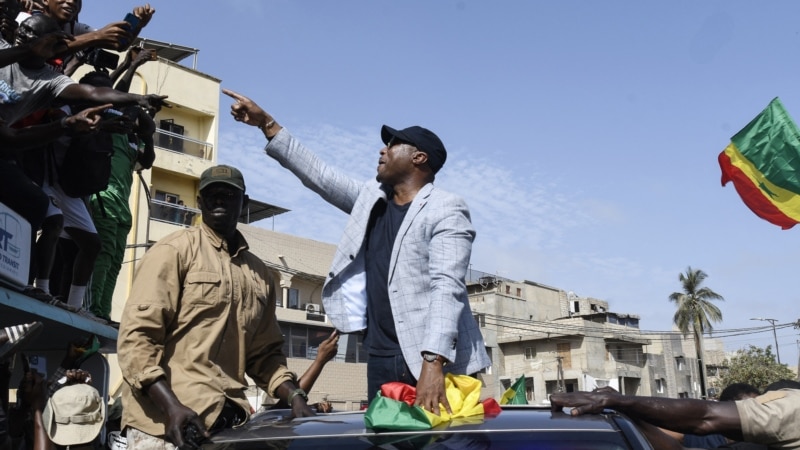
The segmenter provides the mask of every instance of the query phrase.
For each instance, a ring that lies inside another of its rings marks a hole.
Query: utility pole
[[[707,399],[707,390],[706,385],[707,377],[706,373],[705,356],[704,342],[702,338],[697,342],[698,348],[699,348],[697,358],[698,356],[698,371],[699,379],[700,383],[701,399]]]
[[[768,318],[752,318],[749,320],[767,321],[771,324],[775,341],[775,345],[776,351],[777,361],[779,365],[781,364],[780,355],[777,337],[775,323],[779,320]]]

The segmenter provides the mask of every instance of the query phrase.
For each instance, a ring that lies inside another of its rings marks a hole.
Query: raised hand
[[[271,122],[274,122],[272,117],[265,111],[249,98],[228,89],[223,89],[222,92],[237,101],[231,107],[231,114],[236,121],[242,122],[252,126],[262,128]]]

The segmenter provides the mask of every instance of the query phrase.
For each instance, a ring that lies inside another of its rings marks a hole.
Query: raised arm
[[[299,387],[305,391],[309,392],[320,375],[322,370],[327,363],[336,356],[338,349],[338,344],[339,336],[335,329],[328,338],[319,345],[316,358],[309,367],[298,380]]]
[[[307,149],[278,124],[273,117],[248,98],[230,90],[223,89],[223,93],[237,101],[231,106],[231,113],[235,120],[254,126],[260,129],[269,142],[265,150],[267,154],[293,173],[307,187],[318,194],[329,203],[345,212],[350,213],[361,190],[365,184],[353,179],[341,171],[328,165],[315,154]]]
[[[63,54],[68,54],[94,47],[116,50],[120,50],[120,42],[131,42],[132,38],[132,31],[129,24],[126,21],[112,22],[100,29],[87,32],[76,36],[68,43],[67,48]]]
[[[92,30],[76,36],[74,41],[70,42],[66,53],[72,53],[92,47],[97,47],[122,51],[137,37],[140,31],[149,23],[156,11],[148,4],[134,8],[132,12],[139,20],[139,25],[133,29],[127,21],[112,22],[100,29],[96,30]]]
[[[145,49],[137,47],[133,47],[128,52],[126,58],[127,66],[124,70],[124,74],[114,87],[121,92],[128,92],[134,75],[135,75],[136,70],[147,62],[152,60],[155,50],[151,49]],[[116,80],[119,76],[116,69],[111,75],[112,81]],[[124,63],[119,67],[123,67]]]

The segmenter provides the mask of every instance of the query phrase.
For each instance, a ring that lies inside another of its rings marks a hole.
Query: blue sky
[[[450,154],[435,183],[466,198],[478,235],[473,249],[472,268],[518,280],[527,279],[609,302],[613,311],[640,315],[642,330],[669,330],[674,309],[667,296],[680,288],[677,275],[690,266],[709,273],[706,285],[725,297],[719,330],[764,327],[763,331],[725,338],[726,349],[775,344],[769,325],[749,318],[775,318],[779,325],[800,320],[797,282],[799,226],[786,232],[760,219],[744,206],[732,185],[721,187],[717,157],[732,136],[776,97],[799,119],[800,3],[788,0],[764,2],[719,0],[655,2],[625,1],[408,1],[344,0],[340,1],[172,0],[153,4],[158,12],[142,36],[200,49],[197,68],[222,80],[222,86],[249,95],[325,160],[361,179],[373,178],[381,144],[378,131],[383,123],[398,128],[419,124],[437,132]],[[322,201],[261,152],[263,136],[225,116],[220,123],[220,161],[243,168],[251,196],[292,210],[260,226],[336,244],[346,221],[345,215]],[[81,19],[96,26],[120,19],[138,2],[86,0]],[[777,330],[782,362],[797,365],[799,331],[790,327]],[[226,115],[231,101],[222,95],[222,110]]]

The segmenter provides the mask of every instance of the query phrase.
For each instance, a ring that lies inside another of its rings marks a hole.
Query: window
[[[685,370],[685,362],[683,357],[676,357],[676,366],[678,371],[682,371]]]
[[[339,343],[339,348],[343,347],[343,340],[345,340],[344,345],[346,349],[345,358],[345,362],[354,363],[366,363],[368,356],[363,345],[363,336],[359,334],[349,334],[341,336]]]
[[[291,352],[289,356],[297,358],[307,358],[308,341],[307,330],[305,327],[292,327],[290,330],[291,343],[290,344]]]
[[[176,135],[183,136],[185,131],[183,126],[174,123],[174,119],[162,119],[158,128],[172,134],[158,133],[158,137],[156,145],[163,148],[180,152],[183,152],[183,146],[184,140]]]
[[[287,357],[294,358],[298,358],[315,359],[321,342],[331,335],[332,329],[323,327],[311,327],[299,324],[280,322],[280,327],[283,332],[284,343],[282,347],[282,351]],[[348,334],[340,337],[340,352],[335,358],[336,361],[342,361],[342,352],[345,347],[349,348],[349,341],[356,343],[356,335]],[[358,362],[366,362],[366,355],[362,349],[363,358],[359,358]],[[356,362],[356,358],[355,360],[345,362]],[[360,345],[359,341],[356,346]]]
[[[517,297],[521,297],[522,296],[522,292],[521,288],[517,287],[519,288],[516,288],[516,295]]]
[[[505,288],[505,293],[509,295],[510,295],[511,289],[512,288],[508,285],[506,285]]]
[[[177,194],[156,190],[153,197],[152,206],[150,213],[151,218],[170,222],[183,223],[183,210],[177,206],[181,197]]]
[[[476,321],[479,325],[482,328],[486,326],[485,321],[485,314],[478,313],[473,315]]]
[[[179,194],[169,193],[164,191],[156,190],[155,199],[158,200],[169,203],[176,204],[179,199]]]
[[[656,379],[656,392],[662,395],[665,391],[665,380],[663,379]]]
[[[299,290],[294,288],[287,288],[287,304],[288,308],[293,309],[299,309]]]
[[[535,359],[536,355],[536,348],[534,347],[526,347],[525,350],[525,358],[526,360],[530,360]]]
[[[535,400],[534,395],[534,391],[533,378],[531,377],[526,377],[525,380],[525,384],[526,398],[528,402],[531,402]]]

